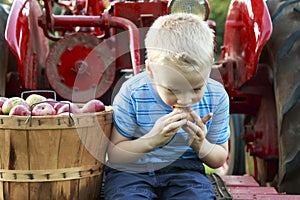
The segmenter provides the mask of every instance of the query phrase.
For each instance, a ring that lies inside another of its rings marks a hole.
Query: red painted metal
[[[57,2],[59,5],[64,7],[70,11],[75,15],[100,15],[104,11],[106,7],[105,3],[101,0],[78,0],[74,1],[66,0],[58,0]]]
[[[230,97],[230,104],[231,113],[242,113],[248,115],[249,120],[245,122],[245,126],[243,138],[251,155],[265,159],[268,173],[267,178],[272,180],[277,172],[278,146],[276,109],[273,88],[272,72],[269,67],[258,63],[262,48],[270,37],[272,30],[272,22],[265,1],[261,0],[232,0],[230,4],[225,26],[224,44],[220,61],[222,66],[219,68],[224,85]]]
[[[278,194],[269,194],[265,195],[255,195],[254,199],[257,200],[299,200],[300,198],[300,196],[298,195],[294,195]]]
[[[166,3],[162,1],[159,1],[155,2],[133,2],[129,3],[123,2],[119,2],[114,4],[114,16],[128,19],[134,23],[134,24],[140,28],[145,27],[149,27],[157,17],[168,14],[167,13],[167,3]]]
[[[250,195],[265,194],[277,194],[277,192],[275,188],[271,187],[230,187],[229,190],[230,192],[233,196],[238,195]]]
[[[229,192],[235,200],[295,200],[299,200],[300,199],[300,195],[292,195],[280,194],[274,187],[260,186],[260,185],[254,178],[254,177],[248,175],[242,176],[228,175],[224,175],[226,176],[221,176],[227,187]]]
[[[64,38],[66,34],[70,35],[71,33],[76,34],[84,32],[99,36],[99,43],[104,39],[112,37],[110,29],[115,28],[126,31],[128,43],[127,43],[130,61],[130,67],[136,75],[140,70],[140,40],[138,27],[129,20],[125,18],[113,16],[104,11],[104,7],[103,1],[85,1],[79,0],[75,2],[70,2],[64,1],[64,6],[70,9],[74,9],[74,15],[52,15],[52,1],[44,1],[45,10],[43,14],[37,1],[33,0],[15,0],[9,16],[6,32],[6,41],[18,60],[19,73],[22,84],[25,89],[48,89],[50,87],[45,76],[45,63],[50,51],[49,41],[55,42]],[[121,47],[118,43],[112,44],[112,51]],[[105,88],[109,88],[113,81],[109,81]],[[64,92],[59,92],[66,100],[71,96],[63,96]],[[65,65],[72,66],[76,61],[73,61]],[[80,15],[76,12],[80,9],[84,10]],[[66,72],[62,77],[68,81]],[[72,87],[71,82],[66,82],[67,86]],[[69,59],[62,57],[64,63]],[[102,78],[107,80],[115,77],[110,75],[110,78]],[[123,66],[118,65],[119,68],[127,68]],[[78,26],[82,28],[77,30]]]
[[[106,17],[96,16],[52,16],[53,26],[53,30],[60,29],[60,31],[63,26],[67,30],[74,27],[78,26],[89,27],[100,27],[104,29],[106,28],[115,27],[120,28],[128,32],[128,40],[129,44],[128,44],[131,57],[132,65],[133,70],[135,74],[139,73],[140,69],[139,70],[140,64],[140,54],[139,49],[140,51],[139,33],[137,28],[131,21],[124,18],[111,16],[106,15]],[[41,26],[43,26],[44,32],[47,32],[45,24],[43,24],[43,19],[39,20]]]
[[[234,60],[236,64],[236,71],[235,84],[228,88],[229,90],[235,90],[243,85],[248,80],[252,78],[256,71],[259,56],[264,45],[270,37],[272,30],[272,22],[266,5],[264,0],[233,0],[230,5],[225,27],[224,44],[222,52],[221,60],[226,61],[227,59]]]
[[[222,176],[222,178],[225,182],[228,188],[229,187],[243,187],[241,186],[248,187],[259,187],[259,185],[257,181],[251,176],[242,176],[226,175],[227,176]]]
[[[40,6],[37,1],[31,0],[15,0],[13,4],[10,12],[14,14],[9,15],[7,27],[5,34],[5,38],[11,50],[16,57],[18,64],[18,71],[20,75],[21,82],[24,87],[28,89],[47,88],[48,86],[41,77],[42,71],[45,65],[46,54],[47,55],[49,51],[48,45],[48,40],[44,38],[42,30],[37,25],[36,17],[41,15],[42,13]]]
[[[101,97],[110,87],[114,81],[116,68],[113,59],[114,57],[108,46],[103,41],[100,46],[98,37],[85,33],[78,34],[73,35],[69,35],[58,41],[54,44],[47,59],[46,71],[49,82],[54,90],[61,96],[71,99],[74,102],[85,102],[91,99]]]
[[[128,3],[124,2],[118,2],[114,4],[114,14],[113,12],[114,17],[118,17],[122,18],[127,19],[132,22],[138,27],[141,47],[140,52],[140,56],[141,64],[144,64],[145,54],[144,44],[143,37],[144,39],[148,28],[154,21],[157,17],[167,14],[167,1],[154,1],[150,2],[132,2]],[[129,50],[121,48],[116,48],[117,55],[121,55],[116,59],[117,66],[123,66],[123,68],[130,69],[131,67],[131,62],[130,57],[127,53]],[[119,39],[118,44],[123,47],[126,47],[126,41]],[[115,34],[119,34],[121,30],[116,30]]]

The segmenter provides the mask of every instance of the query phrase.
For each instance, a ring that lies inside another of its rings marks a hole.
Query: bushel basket
[[[112,110],[106,107],[106,111],[94,113],[89,113],[74,115],[68,114],[64,116],[52,116],[28,117],[0,115],[0,199],[31,200],[39,199],[43,200],[52,199],[50,200],[62,199],[75,200],[79,199],[84,200],[97,199],[101,189],[102,181],[102,175],[104,164],[106,150],[111,131],[112,123]]]

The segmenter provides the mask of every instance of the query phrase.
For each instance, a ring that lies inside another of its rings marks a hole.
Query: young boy
[[[214,54],[214,33],[205,22],[193,14],[173,14],[158,18],[153,24],[146,35],[145,44],[147,50],[146,71],[134,76],[123,84],[113,103],[114,115],[114,126],[111,138],[111,143],[108,148],[109,162],[107,163],[104,193],[106,199],[126,199],[130,200],[145,199],[182,199],[186,200],[215,199],[215,193],[212,185],[205,174],[203,163],[214,168],[222,166],[228,155],[229,121],[229,103],[228,96],[222,85],[209,78]]]

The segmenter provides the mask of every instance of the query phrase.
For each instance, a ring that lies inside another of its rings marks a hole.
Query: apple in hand
[[[85,113],[98,112],[103,111],[105,110],[105,106],[102,101],[95,99],[93,99],[91,100],[86,103],[85,103],[81,109],[82,112]]]
[[[28,107],[28,105],[25,100],[20,97],[12,97],[8,99],[3,103],[2,108],[2,113],[5,114],[9,114],[10,111],[14,106],[19,105],[23,105]]]
[[[187,115],[186,119],[189,121],[193,121],[193,119],[189,112],[191,110],[190,107],[173,107],[174,112],[176,110],[177,111],[186,113]]]
[[[38,94],[33,94],[29,95],[26,99],[27,104],[30,106],[31,106],[36,103],[44,101],[46,101],[46,97],[43,96]]]
[[[57,112],[58,115],[63,113],[67,112],[75,114],[79,114],[82,113],[81,109],[74,103],[67,103],[69,104],[65,104],[60,107]]]
[[[32,110],[32,115],[35,116],[40,116],[51,115],[55,115],[56,113],[56,112],[52,105],[46,102],[42,102],[44,103],[36,104]]]
[[[29,116],[30,114],[30,112],[28,106],[24,105],[18,105],[14,106],[11,110],[10,109],[9,116],[15,115],[20,116]]]

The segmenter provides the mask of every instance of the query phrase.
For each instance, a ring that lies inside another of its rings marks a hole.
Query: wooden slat
[[[57,169],[58,161],[57,157],[59,148],[60,134],[61,130],[52,130],[47,129],[43,130],[30,130],[29,140],[30,170],[34,170]],[[55,182],[44,182],[43,184],[39,183],[30,183],[30,199],[43,199],[48,200],[55,198],[54,194],[56,193],[54,186]]]
[[[64,168],[69,168],[73,166],[78,166],[79,164],[78,155],[81,151],[79,147],[81,146],[81,141],[78,136],[76,130],[72,129],[65,129],[61,134],[60,147],[61,147],[59,150],[57,160],[58,158],[58,167],[59,169]],[[61,181],[57,182],[57,197],[62,198],[71,199],[73,195],[78,193],[78,190],[73,190],[79,188],[73,185],[78,184],[76,180],[74,181]],[[75,130],[75,135],[74,133]]]
[[[29,169],[28,145],[28,135],[27,131],[19,131],[17,132],[13,130],[6,130],[8,134],[9,132],[10,138],[10,152],[9,169]],[[8,195],[11,200],[29,200],[28,191],[29,187],[29,183],[22,183],[12,182],[9,184],[9,188]]]
[[[101,159],[103,160],[105,148],[104,150],[103,147],[101,143],[102,142],[103,134],[101,125],[100,124],[93,127],[90,127],[85,130],[82,129],[82,131],[78,132],[81,136],[80,137],[84,147],[83,153],[81,161],[81,165],[85,165],[90,164],[93,159],[95,165],[101,164]],[[81,179],[80,182],[79,189],[81,190],[79,199],[81,200],[90,199],[95,199],[100,191],[102,179],[102,176],[97,176],[99,177]]]

